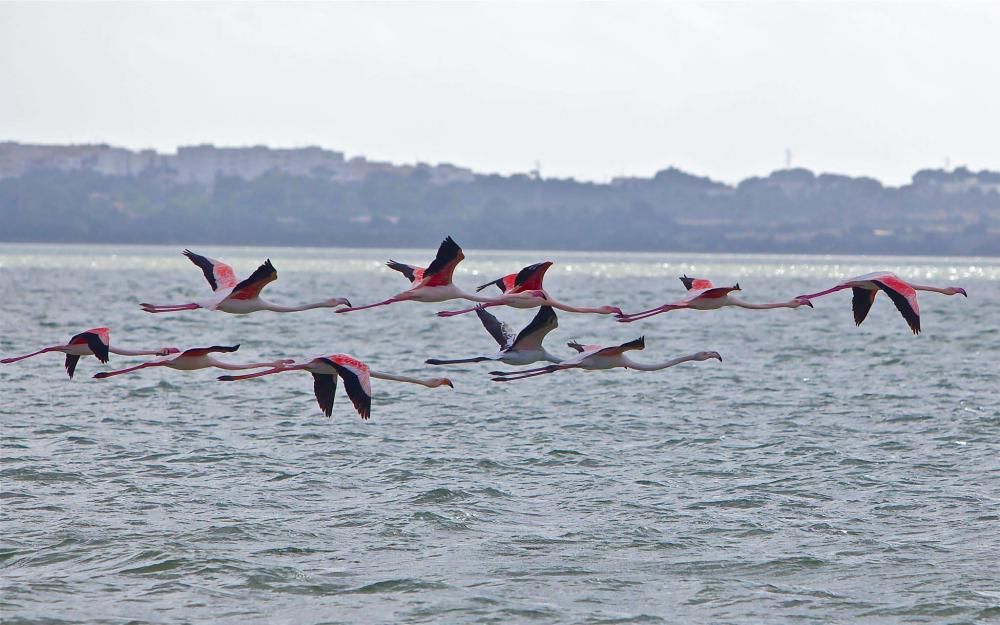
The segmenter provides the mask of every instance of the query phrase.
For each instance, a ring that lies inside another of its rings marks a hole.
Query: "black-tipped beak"
[[[446,385],[449,387],[454,388],[454,387],[453,383],[449,380],[445,380],[444,385]]]
[[[814,308],[814,306],[809,299],[803,299],[799,301],[802,301],[803,305],[805,305],[811,308]]]
[[[345,303],[347,307],[352,307],[352,305],[350,301],[345,299]]]

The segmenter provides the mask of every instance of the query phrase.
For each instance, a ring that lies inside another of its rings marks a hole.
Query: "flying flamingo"
[[[182,253],[202,270],[214,293],[212,299],[184,304],[168,305],[140,304],[144,311],[151,313],[175,312],[202,308],[236,314],[246,314],[265,310],[282,313],[296,312],[320,308],[330,308],[342,305],[350,306],[350,302],[344,298],[334,298],[314,303],[290,307],[276,305],[261,298],[260,293],[269,284],[277,279],[277,271],[269,259],[262,264],[245,280],[238,282],[232,267],[218,260],[196,254],[186,249]]]
[[[464,258],[464,254],[460,246],[449,236],[440,245],[434,260],[426,269],[391,260],[386,264],[392,269],[400,272],[411,281],[411,288],[381,302],[364,306],[343,308],[335,312],[344,313],[367,309],[403,301],[411,301],[435,303],[455,299],[463,299],[482,303],[505,304],[508,300],[504,298],[488,298],[466,293],[454,285],[452,281],[455,268]]]
[[[702,361],[714,358],[722,361],[721,354],[713,351],[704,351],[658,363],[641,363],[633,361],[626,356],[625,351],[642,350],[645,348],[644,336],[618,346],[606,347],[595,345],[582,345],[576,342],[567,343],[570,347],[578,351],[577,355],[559,363],[538,368],[512,372],[494,371],[490,372],[493,381],[503,382],[523,379],[575,368],[590,370],[604,370],[614,368],[623,368],[650,371],[662,370],[689,361]]]
[[[66,354],[65,367],[68,375],[71,380],[79,360],[83,356],[94,356],[102,363],[107,363],[109,359],[109,354],[129,356],[150,355],[158,355],[162,356],[179,352],[176,347],[164,347],[157,350],[131,350],[110,346],[110,328],[102,327],[88,330],[72,337],[66,345],[51,346],[23,356],[1,359],[0,363],[8,364],[48,352],[60,352]]]
[[[256,368],[277,367],[294,361],[290,360],[282,360],[260,363],[255,363],[239,365],[222,362],[210,355],[214,353],[229,353],[236,352],[241,345],[231,346],[214,346],[188,349],[182,352],[165,356],[159,359],[124,369],[114,371],[97,373],[92,377],[102,379],[132,372],[151,367],[166,367],[177,370],[189,371],[207,368],[217,368],[229,370],[240,370]]]
[[[547,334],[558,327],[557,316],[550,306],[542,306],[529,324],[515,336],[508,326],[480,307],[475,310],[483,325],[500,346],[500,350],[492,355],[450,360],[429,359],[424,362],[433,365],[441,365],[493,361],[498,361],[511,365],[525,365],[540,361],[558,363],[564,360],[544,349],[542,343]]]
[[[915,335],[921,332],[917,291],[931,291],[951,295],[961,294],[967,297],[966,289],[958,287],[940,287],[916,285],[908,283],[891,272],[875,272],[844,281],[836,286],[820,292],[798,297],[807,300],[848,288],[853,290],[852,306],[856,325],[860,325],[865,320],[880,289],[888,295],[904,318]]]
[[[542,284],[545,273],[553,263],[548,261],[525,267],[515,274],[507,275],[477,287],[477,292],[492,286],[499,287],[508,301],[500,303],[487,303],[483,307],[506,305],[518,308],[530,308],[547,306],[567,312],[622,315],[621,309],[613,306],[604,306],[592,308],[570,306],[556,300],[544,290]],[[438,312],[437,316],[448,317],[469,313],[478,309],[474,307],[456,310]]]
[[[316,358],[301,364],[282,364],[266,371],[242,375],[225,375],[217,378],[221,381],[236,381],[290,371],[309,371],[314,377],[314,391],[319,407],[326,416],[331,417],[338,376],[343,379],[347,393],[359,415],[366,420],[370,417],[371,391],[370,378],[417,384],[430,388],[446,385],[453,388],[452,382],[446,378],[420,379],[374,372],[364,363],[347,354],[335,354]]]
[[[619,316],[617,322],[631,322],[674,310],[684,309],[703,310],[713,310],[728,306],[757,310],[781,308],[797,308],[804,305],[811,308],[812,305],[807,298],[800,297],[787,302],[763,304],[752,304],[736,298],[730,295],[733,291],[741,291],[738,283],[731,287],[716,287],[708,280],[689,277],[685,275],[680,278],[688,293],[680,300],[676,302],[633,314]]]

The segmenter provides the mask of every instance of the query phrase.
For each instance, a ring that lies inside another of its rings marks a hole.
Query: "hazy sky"
[[[893,184],[906,181],[916,169],[951,164],[1000,170],[1000,3],[808,2],[693,3],[452,2],[359,4],[0,3],[0,140],[53,143],[94,142],[171,151],[179,145],[210,142],[220,145],[320,146],[397,162],[454,162],[480,171],[525,172],[540,160],[543,175],[605,180],[618,175],[648,175],[669,165],[730,182],[783,167],[787,147],[795,164],[820,171],[871,175]]]

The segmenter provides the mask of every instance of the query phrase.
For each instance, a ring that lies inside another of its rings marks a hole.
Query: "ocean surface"
[[[892,270],[915,282],[966,287],[969,298],[920,293],[923,333],[915,337],[884,294],[861,327],[853,325],[849,290],[816,300],[816,309],[677,311],[634,324],[617,324],[608,316],[562,314],[546,346],[569,356],[567,340],[614,345],[644,335],[647,347],[635,359],[662,360],[702,350],[718,350],[725,360],[689,363],[659,372],[571,371],[501,385],[488,380],[493,363],[431,368],[423,360],[492,353],[496,346],[473,315],[442,319],[433,314],[449,305],[406,303],[342,316],[325,309],[294,314],[142,313],[138,302],[186,302],[210,293],[201,273],[173,247],[0,245],[0,355],[13,356],[62,342],[84,329],[107,324],[114,344],[129,348],[242,344],[233,363],[349,352],[381,372],[424,377],[447,375],[457,388],[430,388],[375,380],[371,421],[362,422],[340,387],[330,420],[315,406],[310,375],[291,373],[238,383],[216,382],[219,371],[148,370],[100,381],[92,374],[145,360],[114,355],[109,366],[84,357],[70,382],[56,353],[0,367],[0,619],[5,623],[450,623],[983,623],[1000,621],[1000,258],[955,258],[508,252],[468,250],[455,279],[466,290],[536,261],[554,260],[545,287],[564,302],[638,310],[678,299],[681,273],[743,286],[742,298],[755,302],[782,301],[873,270]],[[295,304],[338,296],[369,304],[406,288],[405,279],[382,265],[387,258],[426,265],[434,251],[197,247],[195,251],[225,260],[243,277],[269,256],[281,277],[264,292],[275,303]],[[518,329],[535,311],[493,309]]]

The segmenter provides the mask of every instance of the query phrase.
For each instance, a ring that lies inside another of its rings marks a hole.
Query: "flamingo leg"
[[[350,307],[338,309],[333,312],[337,313],[346,313],[361,310],[387,305],[400,301],[406,301],[395,297],[373,304],[357,307]]]
[[[192,310],[200,308],[202,307],[198,304],[194,303],[179,305],[155,305],[143,303],[141,306],[145,312],[152,313],[160,313],[173,312],[185,310]]]
[[[441,311],[435,314],[440,317],[449,317],[474,312],[478,308],[482,308],[484,309],[488,307],[499,306],[504,305],[499,303],[484,303],[477,306],[469,308],[449,311]]]
[[[101,372],[94,375],[93,377],[97,379],[102,379],[114,376],[129,373],[141,369],[154,366],[158,366],[162,363],[152,363],[149,362],[124,369],[108,372]]]
[[[558,367],[560,365],[554,364],[545,366],[519,370],[517,371],[493,371],[489,372],[489,375],[502,377],[520,375],[537,372],[545,371],[554,367]]]
[[[637,313],[622,316],[617,318],[616,321],[626,323],[643,319],[676,309],[685,308],[684,306],[669,305],[665,305],[660,307]]]
[[[503,382],[519,380],[553,373],[562,370],[574,368],[576,366],[570,366],[550,365],[550,366],[542,368],[533,372],[510,372],[518,375],[497,376],[490,379],[493,381],[498,382]]]
[[[301,370],[305,369],[305,366],[292,366],[288,367],[277,367],[264,371],[240,375],[227,375],[219,376],[216,380],[223,381],[236,381],[259,377],[292,370]]]
[[[481,356],[479,357],[475,357],[460,359],[445,360],[437,359],[429,359],[425,360],[425,364],[436,365],[446,365],[481,362],[493,360],[494,359]]]
[[[4,364],[8,364],[12,363],[41,354],[59,350],[59,347],[48,347],[38,351],[28,354],[22,356],[7,358],[0,360],[0,363]]]

